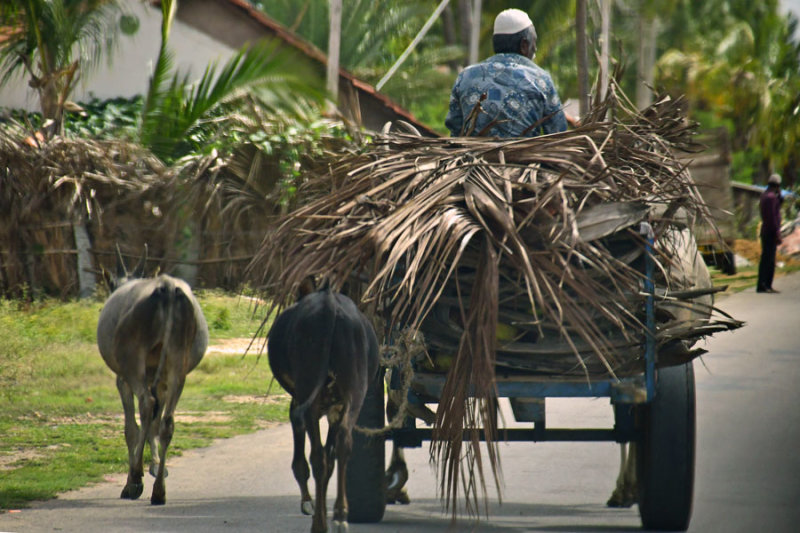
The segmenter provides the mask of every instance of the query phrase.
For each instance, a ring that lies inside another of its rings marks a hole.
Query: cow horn
[[[145,242],[143,254],[133,272],[132,275],[135,278],[143,278],[145,270],[148,257],[148,246]]]
[[[123,257],[122,256],[118,243],[115,243],[117,262],[117,279],[127,278],[128,274]]]

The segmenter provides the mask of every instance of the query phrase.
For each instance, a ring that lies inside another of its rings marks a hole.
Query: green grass
[[[753,288],[757,285],[758,277],[758,265],[737,269],[737,273],[733,275],[727,275],[714,268],[710,269],[712,276],[712,280],[715,286],[728,286],[727,291],[718,294],[721,296],[737,293],[749,288]],[[776,278],[789,273],[800,271],[800,264],[792,263],[776,269]]]
[[[49,301],[29,303],[0,300],[0,488],[0,511],[22,507],[31,501],[55,497],[60,492],[77,488],[109,474],[127,471],[127,453],[124,441],[122,411],[113,373],[105,365],[97,350],[95,332],[102,301],[63,302]],[[266,357],[214,354],[207,356],[188,377],[177,411],[176,431],[168,454],[173,457],[186,450],[210,444],[214,440],[253,431],[270,423],[287,421],[288,399],[277,384],[273,384],[270,396],[266,396],[272,378]],[[217,339],[251,337],[260,325],[265,308],[254,308],[250,300],[215,292],[199,292],[198,297],[209,325],[212,346]]]

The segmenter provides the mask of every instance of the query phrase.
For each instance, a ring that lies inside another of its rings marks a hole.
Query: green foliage
[[[748,150],[740,150],[732,152],[731,163],[731,180],[747,183],[758,183],[755,179],[759,176],[760,170],[760,166],[763,160],[763,155],[760,149],[756,148]]]
[[[0,510],[18,507],[31,500],[52,498],[59,492],[79,487],[91,481],[100,481],[104,475],[127,471],[127,453],[124,440],[121,408],[113,374],[105,365],[96,349],[95,330],[102,303],[89,301],[60,303],[53,301],[24,302],[0,300],[0,400],[0,453],[3,489],[0,493]],[[178,456],[181,451],[209,444],[213,439],[228,437],[257,429],[269,421],[286,421],[288,401],[278,386],[274,384],[270,396],[266,394],[272,380],[266,359],[254,352],[244,358],[240,355],[208,354],[195,371],[190,374],[178,406],[175,436],[169,454]],[[210,323],[217,317],[227,317],[229,324],[222,330],[211,328],[212,345],[217,335],[249,337],[262,321],[249,301],[219,292],[199,292],[199,300]]]
[[[86,77],[114,47],[118,33],[119,18],[121,11],[118,0],[6,0],[0,4],[0,26],[20,30],[7,32],[0,44],[0,84],[23,71],[31,86],[38,91],[43,115],[60,123],[64,105],[81,76]],[[124,25],[128,31],[134,31],[132,18],[128,16]]]
[[[202,149],[207,151],[209,146],[202,142],[220,132],[218,119],[225,116],[223,105],[240,97],[246,91],[259,85],[269,84],[271,95],[276,99],[285,103],[298,96],[313,97],[308,78],[302,79],[303,71],[302,64],[291,64],[298,61],[292,52],[273,43],[263,41],[239,50],[218,72],[215,64],[209,65],[198,83],[190,85],[187,78],[176,73],[166,88],[153,88],[158,81],[154,75],[150,92],[144,106],[140,132],[140,141],[165,160],[170,160]]]
[[[729,124],[734,152],[748,152],[738,156],[734,170],[742,180],[765,180],[764,172],[783,171],[786,166],[799,164],[793,158],[800,135],[800,47],[796,33],[797,19],[780,15],[777,0],[768,0],[764,2],[726,1],[693,2],[681,0],[673,17],[664,20],[665,27],[660,39],[666,49],[659,62],[658,86],[672,94],[687,94],[691,112],[704,111]]]
[[[349,70],[371,67],[393,61],[413,37],[433,8],[429,2],[414,1],[400,2],[393,0],[350,0],[343,5],[340,53],[340,61],[343,67]],[[327,52],[329,25],[328,0],[258,0],[253,2],[268,15],[299,34],[322,51]]]
[[[220,291],[202,290],[197,292],[197,296],[209,325],[209,333],[212,338],[248,338],[254,335],[262,323],[266,309],[265,304],[258,305],[258,301],[243,297],[233,297]]]
[[[189,154],[209,154],[218,148],[216,139],[226,137],[227,115],[238,107],[234,103],[250,91],[279,109],[289,110],[297,99],[321,100],[320,80],[308,67],[304,59],[291,49],[266,40],[247,45],[235,53],[219,70],[216,63],[209,64],[200,80],[194,84],[189,84],[188,75],[173,70],[173,55],[168,46],[169,35],[177,4],[175,0],[163,0],[162,5],[162,34],[159,54],[143,105],[138,140],[164,160],[170,162]]]

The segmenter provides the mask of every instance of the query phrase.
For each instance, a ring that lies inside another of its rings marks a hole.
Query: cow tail
[[[315,377],[312,391],[307,398],[290,413],[291,418],[295,421],[301,422],[306,412],[319,395],[327,380],[330,364],[334,334],[338,318],[338,314],[336,306],[332,300],[330,320],[326,321],[324,329],[320,328],[322,342],[319,351],[322,355],[321,364],[317,365],[317,373]],[[327,290],[328,296],[333,300],[332,294]]]
[[[171,336],[175,312],[175,303],[177,287],[175,287],[170,283],[165,281],[156,288],[157,295],[159,298],[159,306],[163,311],[165,315],[164,324],[164,333],[162,341],[159,363],[154,376],[153,382],[150,388],[152,396],[155,398],[155,406],[153,412],[154,418],[159,411],[159,398],[157,392],[158,385],[160,381],[168,352],[170,348]]]

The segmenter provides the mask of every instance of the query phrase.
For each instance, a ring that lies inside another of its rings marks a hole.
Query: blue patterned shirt
[[[487,98],[480,103],[482,111],[478,114],[476,126],[470,134],[501,137],[525,137],[565,131],[567,126],[560,99],[549,73],[524,56],[513,53],[500,53],[492,56],[482,62],[469,66],[458,75],[451,93],[448,114],[445,123],[452,136],[458,136],[483,94]],[[541,121],[540,125],[532,127]]]

